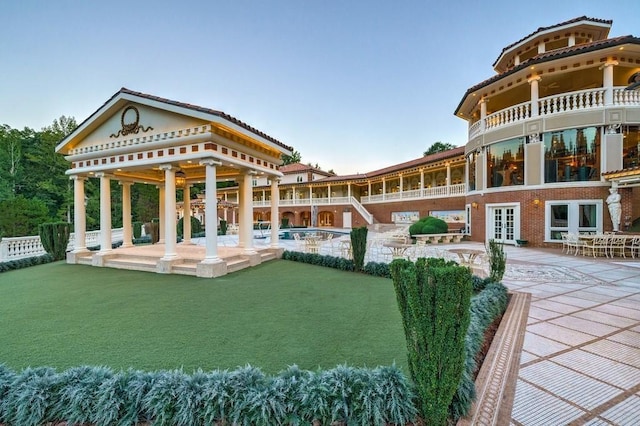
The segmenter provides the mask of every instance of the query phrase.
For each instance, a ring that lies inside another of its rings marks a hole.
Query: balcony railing
[[[394,201],[405,200],[411,200],[431,198],[441,198],[455,196],[465,195],[466,188],[466,184],[462,183],[463,184],[458,184],[413,190],[368,196],[361,197],[361,203],[365,204],[370,203],[374,203]]]
[[[543,117],[556,114],[601,108],[605,108],[605,98],[606,88],[597,88],[559,94],[539,99],[538,104],[538,116]],[[528,101],[490,114],[484,120],[484,130],[494,130],[498,128],[520,122],[534,117],[530,101]],[[625,90],[625,87],[614,87],[613,92],[613,103],[609,106],[640,106],[640,90]],[[483,130],[481,120],[469,125],[468,135],[470,140],[478,136]]]

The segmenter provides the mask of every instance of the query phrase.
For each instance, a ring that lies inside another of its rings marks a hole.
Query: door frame
[[[520,216],[521,214],[520,209],[521,207],[519,202],[512,202],[510,203],[491,203],[485,205],[485,215],[486,219],[485,228],[485,242],[488,242],[493,236],[494,225],[493,214],[495,209],[514,208],[513,231],[513,240],[502,240],[503,244],[516,245],[516,240],[521,239],[521,223]]]

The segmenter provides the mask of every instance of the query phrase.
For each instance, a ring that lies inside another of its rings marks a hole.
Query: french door
[[[518,218],[519,214],[519,210],[518,206],[490,206],[489,209],[488,239],[492,239],[498,242],[509,244],[515,244],[517,239],[519,238],[519,222]]]

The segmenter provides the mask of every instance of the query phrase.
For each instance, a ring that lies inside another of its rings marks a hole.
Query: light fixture
[[[178,170],[175,174],[175,178],[176,186],[179,187],[184,187],[186,183],[186,175],[182,170]]]
[[[537,198],[533,200],[533,203],[535,207],[538,207],[541,201],[539,201],[541,200]]]
[[[472,208],[477,209],[478,207],[478,203],[476,202],[472,202],[471,205]]]

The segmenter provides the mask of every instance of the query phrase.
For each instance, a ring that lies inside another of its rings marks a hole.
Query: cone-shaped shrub
[[[351,231],[350,235],[354,265],[355,271],[359,272],[363,270],[364,264],[364,260],[366,253],[367,238],[368,230],[366,226],[363,227],[355,228]]]
[[[70,224],[66,222],[56,222],[54,223],[44,223],[39,226],[39,233],[41,242],[45,250],[54,257],[54,260],[61,260],[65,258],[70,235]]]
[[[448,409],[462,376],[465,360],[465,338],[470,319],[470,302],[472,290],[471,274],[468,268],[445,265],[428,267],[425,259],[419,259],[415,264],[402,258],[391,262],[391,273],[403,322],[407,345],[409,370],[417,390],[420,411],[428,425],[443,425],[447,423]]]

